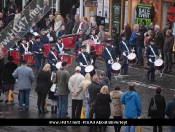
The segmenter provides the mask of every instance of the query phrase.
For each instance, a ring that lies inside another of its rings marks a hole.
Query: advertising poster
[[[136,23],[138,24],[142,22],[145,24],[143,25],[149,26],[151,22],[152,15],[154,12],[152,10],[152,5],[144,4],[138,4],[136,8],[136,14],[137,12],[136,19]]]
[[[97,16],[98,16],[102,17],[103,13],[102,15],[103,9],[103,0],[98,0],[98,5],[97,12]]]
[[[109,23],[109,0],[104,0],[104,11],[103,9],[104,13],[103,11],[103,17],[105,17],[105,23]]]
[[[125,1],[125,14],[124,23],[127,23],[128,9],[128,1]]]

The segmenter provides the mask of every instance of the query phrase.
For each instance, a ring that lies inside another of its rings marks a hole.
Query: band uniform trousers
[[[82,106],[83,104],[83,100],[80,100],[72,99],[72,119],[76,119],[74,118],[79,119],[80,119]]]
[[[81,68],[81,73],[84,77],[86,75],[85,68],[84,66],[80,66]]]
[[[126,52],[125,51],[126,56],[124,55],[122,55],[123,62],[122,65],[122,70],[124,73],[128,72],[128,61],[127,57],[128,53]]]
[[[149,67],[147,74],[147,77],[149,77],[151,73],[151,81],[152,80],[156,79],[155,78],[155,66],[154,65],[155,57],[151,57],[152,62],[148,61]]]
[[[68,104],[68,95],[58,95],[58,109],[59,107],[58,112],[58,116],[61,118],[65,118],[66,114],[67,116]]]
[[[43,54],[36,54],[35,52],[34,56],[35,62],[35,67],[39,68],[40,66],[41,68],[41,63],[43,58]]]
[[[111,82],[111,73],[112,69],[111,68],[111,64],[108,64],[108,61],[105,61],[106,69],[106,75]]]

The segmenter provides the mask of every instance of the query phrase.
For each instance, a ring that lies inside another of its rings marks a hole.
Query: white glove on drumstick
[[[82,62],[78,63],[81,65],[79,66],[83,66],[83,63]]]
[[[152,62],[151,58],[150,57],[149,62],[153,63]]]
[[[91,61],[91,66],[93,62],[94,62],[92,58]]]

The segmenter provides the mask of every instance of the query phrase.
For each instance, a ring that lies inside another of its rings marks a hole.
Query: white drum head
[[[57,62],[56,67],[58,69],[60,69],[62,62]]]
[[[163,62],[163,60],[161,59],[157,59],[154,63],[155,66],[162,66]]]
[[[126,57],[130,60],[134,60],[136,58],[136,54],[135,53],[131,53]]]
[[[94,66],[90,65],[89,65],[85,68],[85,72],[88,73],[93,71],[94,70]]]
[[[112,69],[117,71],[121,69],[121,65],[119,63],[115,63],[112,65]]]

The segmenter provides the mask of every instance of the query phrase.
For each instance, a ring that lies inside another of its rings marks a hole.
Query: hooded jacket
[[[134,91],[130,91],[126,92],[123,94],[121,99],[120,100],[121,103],[125,105],[125,109],[124,116],[127,118],[133,118],[141,115],[142,108],[140,98],[138,94]]]
[[[109,87],[109,79],[106,77],[102,77],[104,78],[100,78],[99,82],[100,88],[101,88],[106,85],[107,86]]]

